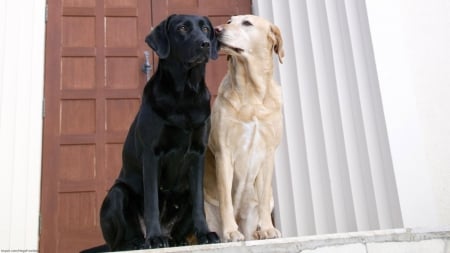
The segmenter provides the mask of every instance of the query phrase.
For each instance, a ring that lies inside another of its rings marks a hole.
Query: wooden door
[[[150,6],[147,0],[49,0],[46,43],[45,82],[45,106],[43,162],[40,252],[76,252],[86,247],[101,244],[103,240],[99,228],[99,208],[109,186],[120,168],[121,147],[127,131],[140,103],[140,98],[145,76],[139,72],[143,51],[147,49],[143,39],[149,30]]]
[[[48,16],[46,42],[45,81],[45,104],[41,212],[40,252],[75,252],[104,243],[99,226],[99,209],[106,193],[121,169],[121,156],[122,146],[129,127],[139,107],[141,94],[147,77],[140,70],[144,60],[144,51],[150,51],[144,40],[151,27],[156,25],[168,15],[174,13],[183,13],[208,15],[215,26],[225,22],[231,15],[250,12],[250,1],[183,0],[48,0]],[[226,70],[226,59],[222,55],[218,60],[209,62],[207,69],[207,82],[214,95],[217,91],[217,87]],[[153,55],[151,64],[155,66],[156,56]]]

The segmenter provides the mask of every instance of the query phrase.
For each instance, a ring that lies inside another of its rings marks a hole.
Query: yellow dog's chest
[[[228,141],[228,146],[235,146],[236,150],[242,149],[248,152],[256,151],[257,152],[262,152],[265,150],[273,148],[277,145],[279,136],[280,129],[279,129],[281,117],[281,113],[279,110],[272,108],[268,108],[264,106],[252,105],[244,105],[239,108],[239,110],[235,111],[234,115],[228,115],[227,119],[229,126],[227,129],[228,133],[226,138]]]
[[[276,126],[270,121],[262,121],[255,117],[251,120],[247,121],[239,121],[229,118],[229,125],[226,138],[230,152],[230,161],[233,166],[233,185],[232,189],[233,201],[236,211],[240,210],[243,206],[254,204],[257,198],[256,192],[254,190],[254,184],[258,175],[259,175],[267,162],[267,157],[274,152],[276,145],[275,140],[279,134],[276,133]],[[244,208],[241,210],[245,212],[249,208]],[[241,201],[242,198],[246,200]]]
[[[231,123],[228,129],[227,139],[228,145],[231,149],[231,158],[236,167],[243,167],[237,170],[243,173],[251,173],[249,174],[257,173],[254,169],[259,168],[264,161],[268,152],[273,152],[278,142],[277,138],[278,134],[276,133],[277,129],[273,121],[261,121],[255,115],[252,120],[246,121],[238,121],[235,119],[230,119]],[[253,177],[250,174],[249,179]]]

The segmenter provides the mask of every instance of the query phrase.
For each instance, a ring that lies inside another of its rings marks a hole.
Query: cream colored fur
[[[280,31],[276,26],[261,17],[250,15],[233,16],[227,24],[216,27],[219,40],[222,45],[221,50],[228,55],[228,71],[220,85],[218,95],[212,108],[211,121],[211,129],[206,157],[204,182],[205,198],[205,208],[208,225],[212,231],[216,231],[221,237],[222,241],[236,241],[256,239],[276,238],[281,236],[280,232],[272,225],[271,214],[273,208],[272,181],[275,151],[280,142],[282,133],[282,110],[280,86],[273,81],[273,51],[277,54],[281,63],[284,55]]]

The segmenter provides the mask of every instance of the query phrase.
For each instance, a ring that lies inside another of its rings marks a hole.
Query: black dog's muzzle
[[[207,63],[210,57],[211,53],[211,42],[207,39],[204,39],[195,43],[199,46],[197,48],[194,52],[194,54],[191,58],[189,62],[192,63]]]

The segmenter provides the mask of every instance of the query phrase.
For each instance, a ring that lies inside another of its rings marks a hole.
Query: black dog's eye
[[[253,26],[253,25],[250,21],[246,20],[241,23],[245,26]]]
[[[203,26],[202,29],[202,30],[204,33],[208,33],[209,32],[209,28],[207,26]]]
[[[183,25],[182,25],[178,27],[177,30],[178,31],[183,32],[187,32],[187,27]]]

